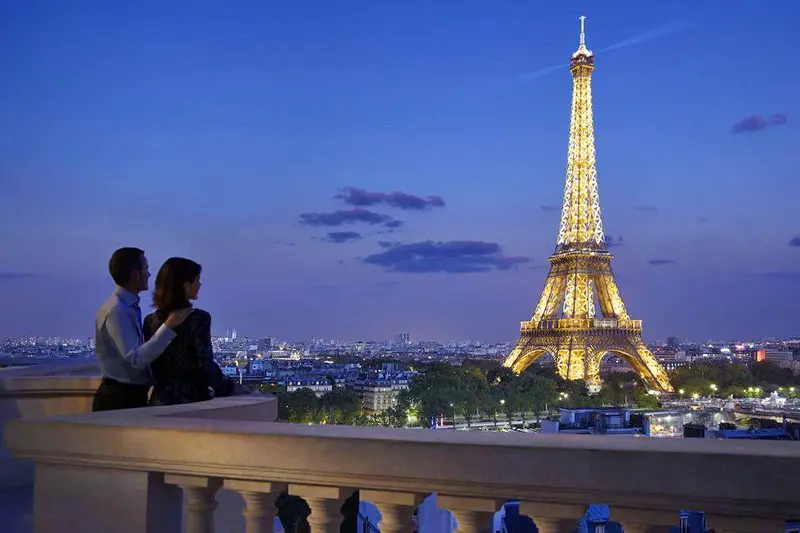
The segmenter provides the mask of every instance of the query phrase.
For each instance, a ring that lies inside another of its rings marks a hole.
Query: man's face
[[[147,291],[149,286],[149,281],[150,275],[149,268],[149,264],[146,257],[143,254],[141,261],[141,269],[134,273],[134,277],[137,283],[137,287],[140,292]]]

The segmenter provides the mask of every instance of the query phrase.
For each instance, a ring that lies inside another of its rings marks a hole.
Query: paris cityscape
[[[426,56],[407,43],[375,55],[358,47],[364,67],[352,65],[351,33],[337,34],[323,60],[301,46],[263,62],[264,74],[252,73],[253,52],[229,42],[225,52],[206,43],[202,27],[221,22],[232,35],[253,23],[229,12],[223,21],[165,9],[163,16],[190,17],[180,33],[207,47],[201,59],[172,36],[141,37],[137,24],[120,51],[77,40],[76,49],[109,73],[96,87],[59,69],[56,52],[24,41],[18,28],[63,29],[55,16],[14,10],[12,37],[31,67],[12,84],[19,138],[0,141],[9,161],[0,242],[10,253],[0,263],[0,399],[6,402],[0,470],[0,530],[12,533],[59,532],[66,512],[75,531],[215,532],[492,533],[669,531],[679,533],[800,531],[796,481],[800,442],[800,335],[796,302],[800,237],[792,202],[798,193],[791,90],[736,91],[714,102],[706,74],[689,56],[709,39],[694,37],[700,12],[628,37],[604,15],[593,17],[555,23],[543,48],[558,65],[530,67],[496,83],[470,77],[463,58],[502,36],[473,26],[478,44],[447,44]],[[144,495],[146,512],[124,525],[107,511],[116,491],[124,498]],[[57,487],[62,477],[97,493],[98,484],[84,469],[111,468],[106,495],[96,501]],[[638,469],[679,476],[681,487],[653,489],[623,472]],[[43,73],[64,77],[73,107],[64,109],[41,82]],[[194,272],[179,283],[177,300],[165,288],[175,256]],[[776,482],[767,495],[749,489],[761,458]],[[264,42],[290,27],[311,39],[298,14],[291,14]],[[145,68],[146,77],[113,68],[116,53]],[[398,73],[420,69],[417,79],[383,73],[385,55],[396,55]],[[149,50],[122,51],[142,40],[171,51],[156,61]],[[765,40],[776,65],[791,36]],[[740,10],[727,17],[738,29],[764,12]],[[203,369],[163,378],[162,363]],[[118,252],[135,254],[132,271],[115,267]],[[30,106],[23,83],[51,98]],[[128,312],[130,332],[112,319],[120,308]],[[32,216],[30,201],[59,213]],[[443,79],[459,75],[466,88],[454,90]],[[39,141],[35,125],[58,124]],[[117,8],[103,8],[96,16],[117,20]],[[233,90],[227,79],[248,80],[248,89]],[[169,440],[173,428],[197,445]],[[712,139],[709,118],[726,122]],[[761,111],[732,114],[745,101]],[[406,463],[416,473],[405,477],[393,464]],[[180,319],[177,301],[196,308]],[[160,188],[164,195],[143,195],[141,186]],[[647,126],[646,109],[665,126]],[[20,247],[27,239],[43,243],[34,251]],[[171,78],[188,61],[196,70]],[[123,111],[114,101],[124,96],[132,107]],[[548,7],[547,21],[566,15]],[[689,474],[704,480],[685,488]],[[717,47],[713,60],[730,61]],[[172,503],[153,505],[155,493]],[[127,125],[112,136],[109,124]],[[285,87],[265,73],[283,75]],[[301,137],[318,149],[294,144]]]

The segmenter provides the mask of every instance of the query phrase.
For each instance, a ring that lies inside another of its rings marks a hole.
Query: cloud
[[[561,210],[561,206],[557,205],[540,205],[540,209],[545,212],[556,212],[560,210]]]
[[[791,247],[800,247],[800,235],[791,238],[788,244]]]
[[[391,229],[396,229],[400,228],[404,226],[404,222],[399,220],[394,219],[388,221],[384,223],[384,226]]]
[[[388,223],[393,220],[390,216],[383,214],[360,208],[355,208],[347,210],[338,210],[334,212],[326,213],[320,213],[312,212],[299,214],[300,223],[304,225],[313,226],[340,226],[345,224],[364,223],[372,225]]]
[[[362,234],[358,232],[350,231],[339,231],[337,232],[329,232],[327,235],[327,241],[335,243],[342,243],[351,242],[362,239]]]
[[[34,277],[34,274],[30,273],[20,272],[0,272],[0,282],[8,281],[12,281],[21,279],[25,279]]]
[[[636,205],[635,207],[634,205],[634,210],[641,212],[654,212],[658,211],[656,206],[648,205]]]
[[[393,246],[399,243],[397,243],[390,241],[378,241],[377,244],[382,248],[388,248]]]
[[[399,191],[394,191],[390,193],[374,192],[368,191],[355,187],[346,187],[333,197],[341,200],[346,204],[363,207],[366,206],[385,205],[404,210],[427,210],[433,207],[445,207],[445,201],[439,196],[430,195],[423,197]]]
[[[760,115],[753,115],[741,120],[733,125],[729,130],[732,134],[757,132],[775,126],[779,126],[787,124],[787,115],[783,113],[776,113],[767,119]]]
[[[697,223],[707,223],[711,220],[707,217],[702,216],[697,218]]]
[[[623,244],[623,237],[621,236],[614,238],[611,234],[606,234],[604,238],[605,238],[606,247],[609,248],[620,246]]]
[[[648,261],[648,264],[651,265],[655,266],[670,265],[677,264],[677,261],[676,261],[672,259],[664,259],[661,258],[657,259],[652,259]]]
[[[480,273],[495,270],[508,270],[517,264],[529,262],[529,258],[504,256],[498,243],[479,241],[451,241],[443,242],[425,241],[415,243],[399,244],[389,247],[384,251],[367,256],[361,261],[365,263],[379,266],[390,272],[421,273],[441,272],[446,273]]]

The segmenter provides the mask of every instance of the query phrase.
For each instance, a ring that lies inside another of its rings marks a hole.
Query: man
[[[150,275],[148,263],[143,250],[126,246],[115,251],[109,262],[109,271],[116,285],[114,292],[98,311],[95,320],[95,350],[101,372],[102,380],[93,398],[92,411],[104,411],[147,406],[148,394],[151,383],[150,364],[160,356],[176,335],[173,329],[182,323],[192,310],[185,309],[171,313],[164,323],[147,343],[143,341],[141,310],[139,306],[139,293],[147,290]]]

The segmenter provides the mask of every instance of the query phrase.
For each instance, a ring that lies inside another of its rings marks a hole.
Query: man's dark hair
[[[167,260],[160,269],[156,277],[155,288],[153,295],[153,307],[162,313],[168,314],[174,311],[190,307],[190,303],[186,296],[184,284],[193,282],[201,273],[202,269],[201,265],[189,259],[174,257]]]
[[[117,285],[124,286],[129,283],[134,272],[141,270],[143,262],[144,251],[138,248],[132,247],[123,247],[115,251],[112,255],[109,262],[109,271],[112,278]]]

